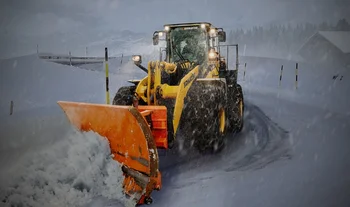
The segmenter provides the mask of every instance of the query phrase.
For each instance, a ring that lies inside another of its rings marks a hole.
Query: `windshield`
[[[189,60],[191,62],[197,62],[201,63],[205,61],[205,58],[208,50],[207,45],[207,35],[205,31],[199,28],[195,27],[193,28],[176,28],[171,30],[170,34],[171,54],[171,61],[176,62],[182,60],[181,55],[185,59]]]

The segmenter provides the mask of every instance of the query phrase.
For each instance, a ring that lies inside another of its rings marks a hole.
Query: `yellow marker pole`
[[[106,83],[106,104],[110,104],[109,88],[109,75],[108,60],[108,50],[106,46],[105,51],[105,67]]]

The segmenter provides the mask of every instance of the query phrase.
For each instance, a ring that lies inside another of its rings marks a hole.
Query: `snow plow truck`
[[[123,190],[127,196],[133,197],[139,205],[152,203],[151,193],[155,190],[160,190],[162,186],[159,164],[158,149],[171,149],[180,138],[185,145],[201,152],[212,151],[216,152],[223,148],[227,133],[236,133],[242,131],[243,121],[244,104],[242,88],[237,82],[238,62],[238,45],[222,45],[226,40],[226,34],[223,29],[214,27],[211,23],[204,22],[192,23],[166,24],[162,30],[153,32],[153,45],[159,45],[160,40],[165,46],[160,51],[160,59],[155,61],[149,61],[146,67],[142,65],[142,58],[139,54],[132,56],[133,63],[148,74],[142,80],[130,80],[130,86],[121,87],[114,96],[112,104],[102,104],[61,101],[57,102],[65,113],[70,123],[83,132],[92,131],[106,138],[109,142],[113,159],[121,164],[124,175]],[[230,46],[236,48],[236,56],[232,64],[234,69],[230,71],[228,62]],[[221,54],[227,50],[226,57]]]

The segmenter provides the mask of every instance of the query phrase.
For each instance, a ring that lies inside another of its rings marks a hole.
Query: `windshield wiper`
[[[174,41],[172,41],[172,44],[174,52],[179,56],[181,60],[180,63],[183,68],[186,68],[186,65],[183,63],[186,62],[186,60],[183,56],[177,49],[176,44],[175,46]],[[189,59],[188,61],[190,62]]]

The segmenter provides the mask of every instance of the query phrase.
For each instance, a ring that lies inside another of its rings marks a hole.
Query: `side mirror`
[[[132,59],[135,65],[140,65],[142,63],[142,59],[141,55],[134,55],[133,54]]]
[[[148,69],[141,65],[142,61],[142,59],[141,55],[134,55],[133,54],[132,59],[135,65],[139,67],[140,69],[147,73],[148,73]]]
[[[160,57],[160,61],[165,61],[166,57],[166,48],[162,47],[161,46],[159,53],[160,51],[159,55]]]
[[[158,32],[154,32],[153,37],[153,45],[158,45],[159,43],[159,33]]]
[[[226,32],[224,31],[219,31],[218,34],[219,42],[226,42]]]

